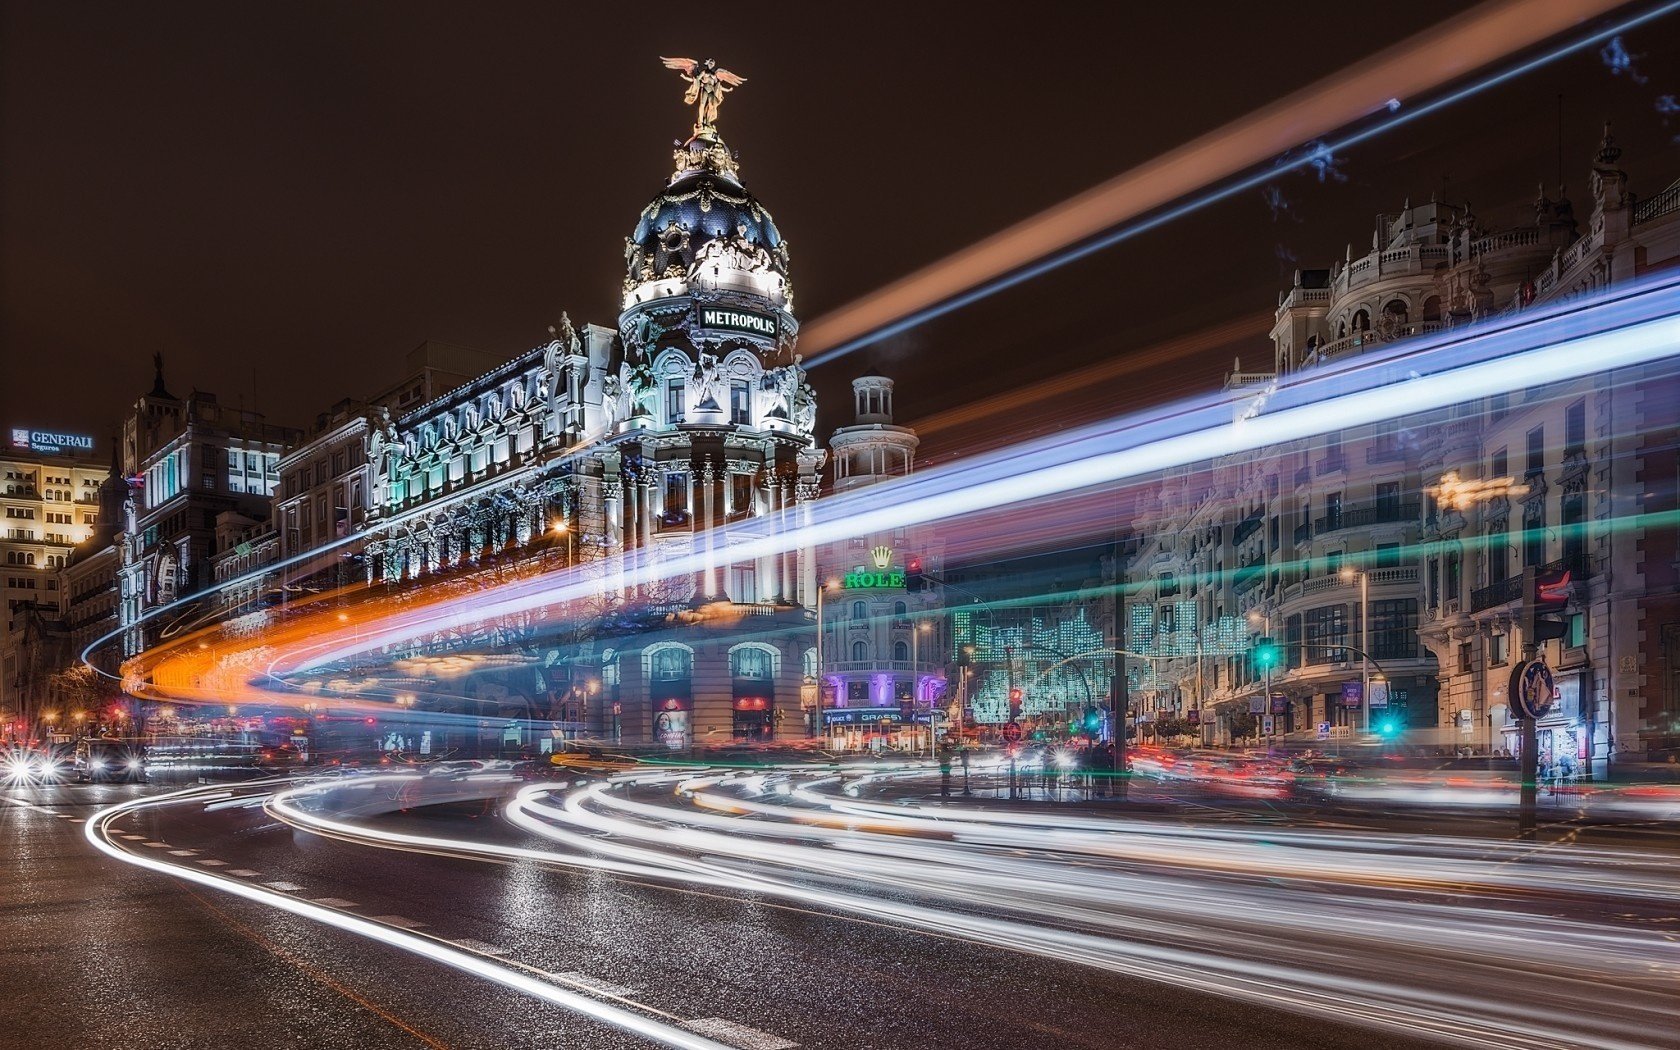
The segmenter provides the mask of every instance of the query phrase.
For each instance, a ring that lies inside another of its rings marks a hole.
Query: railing
[[[1405,458],[1406,450],[1404,446],[1396,442],[1386,441],[1366,447],[1366,463],[1372,465],[1400,461]]]
[[[1229,390],[1252,386],[1262,386],[1270,383],[1276,379],[1276,374],[1272,372],[1233,372],[1228,375],[1223,388]]]
[[[1338,472],[1346,469],[1347,463],[1346,455],[1339,454],[1327,456],[1317,462],[1316,473],[1321,476],[1326,474]]]
[[[1296,545],[1304,544],[1310,540],[1312,535],[1312,527],[1310,523],[1303,522],[1294,529],[1294,541]]]
[[[1263,514],[1259,511],[1255,511],[1238,524],[1233,533],[1233,544],[1240,544],[1260,529],[1263,521]]]
[[[1535,245],[1541,244],[1541,230],[1536,227],[1508,231],[1488,236],[1471,243],[1469,247],[1469,257],[1474,258],[1483,254],[1512,247]]]
[[[1680,181],[1676,181],[1664,190],[1648,200],[1639,203],[1635,206],[1632,222],[1636,225],[1651,221],[1659,217],[1680,209]]]
[[[1315,520],[1315,531],[1322,533],[1342,529],[1367,527],[1371,525],[1395,522],[1410,522],[1418,520],[1422,505],[1414,502],[1389,505],[1374,504],[1345,509],[1337,517],[1321,516]]]
[[[1472,590],[1470,597],[1470,612],[1475,613],[1520,600],[1522,596],[1522,574],[1520,573],[1490,585]],[[1572,581],[1584,579],[1589,575],[1583,557],[1572,561],[1568,559],[1558,559],[1538,567],[1535,571],[1538,576],[1553,575],[1567,569],[1571,572]]]

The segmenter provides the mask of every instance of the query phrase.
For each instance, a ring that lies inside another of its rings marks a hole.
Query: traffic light
[[[1398,719],[1391,717],[1381,720],[1376,727],[1377,735],[1386,740],[1392,740],[1398,736],[1402,728]]]
[[[917,557],[909,560],[906,566],[905,579],[905,589],[909,592],[921,592],[925,586],[925,576],[922,559]]]
[[[1102,719],[1101,712],[1095,708],[1088,708],[1085,712],[1083,720],[1083,728],[1086,733],[1094,737],[1098,734],[1101,728]]]
[[[1570,570],[1566,568],[1544,573],[1531,569],[1524,572],[1523,612],[1525,644],[1537,644],[1545,641],[1564,638],[1568,632],[1568,624],[1564,611],[1569,599],[1569,589],[1572,575]]]
[[[1018,715],[1022,708],[1023,704],[1023,694],[1021,689],[1017,688],[1010,688],[1008,696],[1008,702],[1012,721]]]
[[[1282,649],[1275,640],[1269,637],[1262,637],[1257,639],[1252,648],[1252,655],[1255,667],[1263,671],[1277,668],[1281,662]]]

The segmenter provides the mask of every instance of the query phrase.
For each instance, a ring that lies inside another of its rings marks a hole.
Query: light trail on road
[[[711,773],[676,770],[633,774],[578,789],[526,786],[506,807],[510,822],[555,844],[549,850],[395,832],[319,812],[344,785],[308,785],[270,799],[269,812],[300,829],[381,848],[608,872],[686,887],[741,894],[1123,974],[1279,1009],[1477,1048],[1585,1046],[1614,1050],[1671,1045],[1662,1034],[1680,1030],[1680,948],[1667,928],[1680,897],[1680,881],[1668,857],[1632,850],[1579,847],[1555,851],[1524,844],[1361,832],[1178,826],[1121,817],[980,812],[877,803],[849,796],[881,774],[847,780],[832,772]]]
[[[206,870],[135,853],[112,833],[112,824],[130,815],[171,806],[217,804],[252,789],[246,784],[236,791],[225,787],[193,788],[124,802],[98,810],[84,825],[85,838],[99,851],[122,862],[178,878],[352,934],[504,986],[534,998],[627,1031],[658,1044],[692,1050],[730,1050],[729,1046],[664,1022],[546,982],[500,961],[456,947],[436,938],[418,934]]]
[[[715,541],[737,563],[923,524],[949,523],[948,551],[970,532],[991,539],[1023,529],[1074,528],[1103,510],[1114,486],[1165,470],[1384,420],[1424,414],[1508,392],[1513,374],[1533,388],[1597,375],[1634,381],[1631,370],[1647,366],[1671,369],[1680,350],[1680,281],[1671,275],[1528,312],[1487,325],[1421,338],[1292,377],[1254,396],[1212,395],[1159,410],[1118,417],[954,462],[855,492],[838,494],[812,505],[810,522],[767,534],[751,522],[719,528]],[[706,572],[708,553],[638,549],[583,571],[559,568],[444,594],[415,594],[403,603],[297,616],[251,639],[189,637],[172,649],[159,649],[132,665],[129,691],[185,702],[301,704],[321,697],[289,691],[286,679],[380,648],[542,610],[559,611],[598,596],[603,585],[631,590]]]

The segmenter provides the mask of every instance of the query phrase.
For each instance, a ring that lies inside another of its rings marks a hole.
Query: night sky
[[[558,4],[14,4],[3,7],[0,64],[0,422],[110,436],[131,400],[150,386],[152,353],[163,353],[172,391],[207,390],[297,426],[345,396],[364,396],[399,378],[403,353],[431,338],[512,355],[540,342],[563,308],[578,322],[614,323],[625,235],[669,171],[670,148],[693,120],[659,55],[711,57],[750,80],[724,103],[719,128],[741,157],[742,175],[790,240],[797,313],[806,320],[1452,14],[1460,3],[1227,5],[1186,18],[1183,5],[1045,5],[991,18],[972,4],[899,3],[582,6]],[[1558,93],[1564,94],[1564,173],[1579,215],[1587,213],[1586,171],[1603,118],[1614,118],[1635,193],[1649,196],[1680,175],[1680,116],[1662,116],[1662,96],[1680,94],[1680,22],[1672,19],[1627,35],[1643,85],[1590,50],[1342,157],[1345,182],[1288,174],[1276,182],[1289,206],[1279,216],[1254,192],[818,370],[822,433],[848,421],[847,379],[870,369],[898,378],[900,422],[911,422],[1060,370],[1131,354],[1155,341],[1269,310],[1294,265],[1319,266],[1370,245],[1373,215],[1442,189],[1496,227],[1525,222],[1540,178],[1555,195]],[[1115,412],[1217,385],[1235,352],[1259,364],[1269,356],[1263,323],[1249,336],[1152,365],[1114,387]],[[1040,408],[1007,412],[992,431],[1034,433],[1063,422]],[[929,436],[933,456],[950,455],[966,431]]]

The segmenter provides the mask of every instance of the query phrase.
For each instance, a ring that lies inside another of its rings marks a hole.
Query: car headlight
[[[100,759],[91,759],[88,764],[91,769],[103,769],[106,763]]]
[[[133,770],[141,768],[143,763],[138,759],[132,759],[127,762],[127,768]]]

